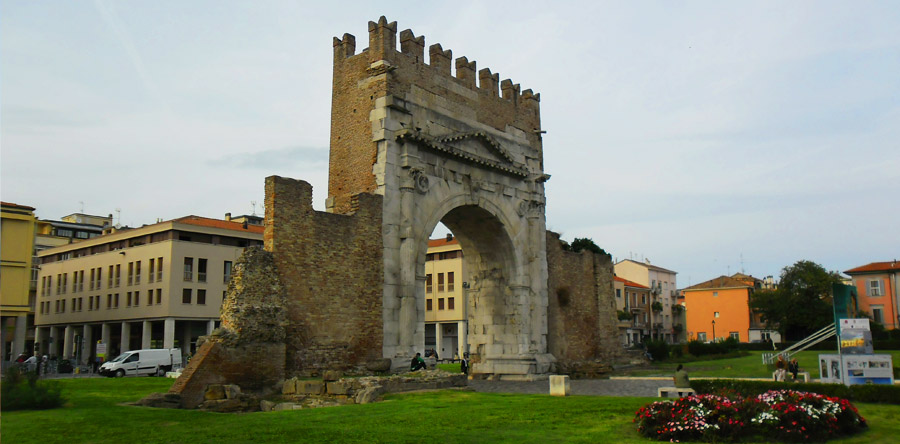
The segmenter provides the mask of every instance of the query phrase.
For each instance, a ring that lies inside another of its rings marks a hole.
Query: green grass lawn
[[[683,364],[691,377],[771,378],[773,369],[762,365],[761,351],[751,351],[749,356],[735,358],[715,360],[705,360],[688,362]],[[672,376],[678,363],[656,362],[648,368],[626,370],[615,374],[626,376]],[[818,378],[819,374],[817,367],[818,354],[830,354],[830,352],[818,351],[805,351],[797,354],[798,363],[803,371],[808,371],[813,379]],[[900,367],[900,351],[894,351],[878,351],[879,354],[892,354],[894,367]]]
[[[569,442],[575,443],[618,442],[625,443],[650,442],[637,434],[632,422],[634,411],[654,398],[591,397],[581,396],[558,398],[545,395],[518,395],[490,394],[460,391],[444,391],[391,395],[382,403],[294,411],[241,414],[224,414],[127,406],[120,403],[134,401],[152,392],[167,390],[173,380],[158,378],[127,378],[123,379],[74,379],[61,381],[68,404],[63,408],[54,410],[2,412],[2,435],[5,443],[245,443],[315,442],[415,443],[437,441],[444,443],[485,443],[504,442],[527,443]],[[835,442],[848,443],[895,442],[895,435],[900,426],[900,406],[859,404],[860,412],[870,421],[871,429],[864,434]]]

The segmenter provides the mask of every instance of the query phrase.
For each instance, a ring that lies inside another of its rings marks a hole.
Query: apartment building
[[[466,291],[467,284],[463,281],[465,273],[462,250],[458,242],[451,234],[444,238],[430,240],[426,257],[425,274],[425,350],[435,349],[441,359],[463,356],[467,350]]]
[[[628,313],[632,319],[620,319],[618,324],[621,342],[625,346],[633,346],[643,342],[643,338],[651,336],[651,296],[649,287],[620,277],[614,276],[614,283],[617,311]]]
[[[2,361],[14,360],[22,353],[31,354],[33,346],[33,329],[28,327],[33,324],[35,284],[32,279],[32,256],[34,245],[34,236],[36,219],[33,207],[6,202],[2,202],[0,225],[0,305],[2,312],[0,319],[0,341],[3,347]]]
[[[873,321],[882,325],[887,329],[895,329],[900,328],[900,291],[898,287],[898,278],[900,278],[900,262],[895,260],[886,262],[875,262],[848,270],[843,272],[852,277],[852,285],[856,286],[859,296],[859,308],[869,313]]]
[[[676,278],[677,272],[650,264],[649,260],[642,262],[627,259],[617,262],[614,266],[615,276],[649,287],[651,299],[650,304],[659,303],[656,307],[662,310],[655,310],[651,308],[649,321],[652,337],[666,340],[671,343],[679,341],[679,335],[673,330],[677,314],[673,312],[673,308],[677,303],[677,287]]]
[[[39,252],[40,265],[36,321],[36,342],[40,353],[76,359],[85,364],[96,355],[98,343],[105,345],[107,359],[132,349],[180,347],[185,354],[193,352],[197,337],[210,333],[218,324],[221,306],[234,263],[247,246],[262,245],[263,227],[246,221],[222,220],[195,216],[185,217],[132,229],[108,229],[105,234],[88,238],[80,242],[52,247]]]
[[[760,287],[757,279],[744,275],[722,276],[694,285],[683,290],[688,339],[694,339],[707,342],[732,338],[741,342],[781,341],[781,336],[776,330],[768,328],[761,320],[760,315],[751,311],[749,303],[752,292]]]

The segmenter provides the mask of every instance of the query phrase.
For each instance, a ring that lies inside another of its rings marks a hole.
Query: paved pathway
[[[628,378],[626,379],[582,379],[570,381],[570,394],[575,395],[610,396],[639,396],[656,397],[658,387],[673,386],[672,378]],[[529,382],[511,381],[501,381],[469,380],[469,387],[479,392],[498,393],[539,394],[549,394],[549,380]]]

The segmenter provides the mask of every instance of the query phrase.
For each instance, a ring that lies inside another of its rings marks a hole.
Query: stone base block
[[[565,375],[550,375],[549,378],[549,385],[550,395],[555,396],[568,396],[570,392],[570,385],[569,376]]]

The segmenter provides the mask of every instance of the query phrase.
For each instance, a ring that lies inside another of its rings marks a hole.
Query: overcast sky
[[[900,3],[892,1],[690,2],[438,2],[158,1],[3,1],[0,5],[0,132],[2,200],[35,206],[39,217],[53,219],[81,210],[93,214],[121,213],[121,224],[134,226],[191,214],[221,218],[226,213],[262,213],[264,177],[274,174],[307,180],[314,185],[316,209],[323,209],[326,196],[333,36],[355,34],[359,51],[367,45],[367,23],[382,15],[434,43],[541,94],[545,168],[552,178],[547,184],[547,226],[567,239],[589,237],[619,260],[632,257],[677,271],[680,288],[742,269],[755,276],[778,275],[782,267],[807,258],[835,271],[900,257]]]

